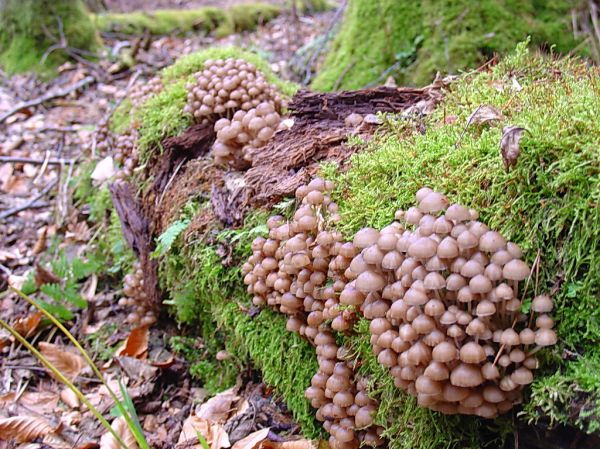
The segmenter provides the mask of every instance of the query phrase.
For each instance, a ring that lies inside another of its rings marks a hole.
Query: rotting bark
[[[154,242],[149,219],[144,211],[140,200],[136,198],[135,191],[132,185],[127,182],[118,182],[109,186],[113,203],[120,220],[123,234],[126,241],[138,257],[144,274],[144,288],[147,298],[148,304],[156,309],[158,308],[161,294],[158,283],[158,265],[157,260],[151,258]]]
[[[349,135],[356,134],[368,137],[374,132],[375,127],[366,123],[356,128],[346,126],[344,120],[351,113],[365,115],[380,112],[400,113],[410,110],[417,113],[428,112],[442,99],[442,88],[447,84],[442,80],[437,80],[434,84],[422,89],[384,87],[336,93],[318,93],[307,91],[301,91],[295,95],[289,107],[294,126],[288,131],[277,133],[270,143],[254,155],[252,167],[245,174],[246,188],[244,206],[271,206],[285,197],[292,195],[296,188],[306,181],[317,171],[320,162],[326,160],[344,163],[356,149],[345,144]]]

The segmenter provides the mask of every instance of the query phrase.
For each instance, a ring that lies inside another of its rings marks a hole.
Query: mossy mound
[[[93,18],[99,30],[127,34],[142,34],[146,31],[153,35],[162,35],[172,33],[182,34],[193,31],[200,31],[206,33],[212,33],[218,37],[224,36],[235,32],[254,30],[260,24],[268,22],[281,13],[281,6],[264,3],[247,3],[233,6],[227,9],[215,7],[205,7],[186,10],[159,10],[148,12],[113,13],[96,14]]]
[[[192,124],[192,117],[183,113],[187,98],[186,84],[194,80],[192,76],[195,72],[203,69],[204,62],[208,59],[215,59],[240,58],[252,63],[264,74],[268,82],[275,84],[284,96],[291,97],[298,87],[293,83],[280,80],[272,71],[266,61],[256,54],[233,46],[209,48],[181,58],[173,65],[164,69],[159,75],[164,87],[160,93],[152,96],[136,109],[130,101],[124,101],[116,110],[109,124],[112,131],[118,134],[124,132],[132,126],[139,131],[139,138],[138,142],[141,160],[146,160],[152,151],[161,149],[160,143],[165,138],[178,135]]]
[[[557,348],[546,352],[526,402],[514,418],[520,424],[537,420],[574,425],[586,432],[598,432],[600,425],[600,213],[597,206],[600,199],[600,121],[600,72],[575,61],[529,56],[524,43],[512,55],[487,72],[466,75],[452,85],[444,100],[431,115],[412,119],[396,116],[385,117],[380,131],[367,144],[354,137],[349,143],[363,147],[344,172],[332,163],[323,165],[322,174],[338,184],[334,197],[343,215],[339,227],[348,237],[362,226],[382,227],[392,221],[395,209],[412,206],[416,190],[426,185],[480,212],[482,221],[522,247],[530,266],[539,253],[540,268],[536,283],[537,292],[551,292],[556,306],[554,314],[560,339]],[[205,358],[197,363],[196,374],[213,390],[231,385],[237,372],[249,362],[262,371],[263,378],[286,403],[308,437],[318,436],[320,431],[304,392],[317,368],[314,349],[304,340],[285,330],[285,318],[270,311],[253,308],[242,282],[240,267],[251,252],[249,243],[257,236],[266,234],[266,211],[253,211],[240,229],[224,229],[216,223],[199,234],[193,227],[193,220],[211,206],[205,194],[192,197],[161,238],[159,278],[179,321],[196,326],[207,347]],[[379,365],[371,350],[366,320],[361,320],[353,337],[340,336],[340,341],[351,346],[361,363],[360,372],[370,378],[370,391],[380,402],[377,422],[384,426],[393,449],[502,447],[502,440],[515,429],[511,415],[492,421],[463,416],[446,416],[417,406],[415,399],[397,389],[386,369]],[[191,122],[182,115],[186,80],[207,58],[241,56],[237,49],[219,49],[186,58],[161,73],[165,88],[134,113],[144,151],[156,151],[162,138],[182,132]],[[507,171],[500,156],[501,129],[509,124],[526,128],[516,166]],[[481,105],[490,105],[502,113],[501,120],[481,125],[467,122],[470,115]],[[284,201],[272,213],[292,214],[293,202]],[[228,361],[210,358],[224,348],[233,356]],[[290,95],[296,86],[279,83],[280,89]],[[261,70],[266,66],[256,59],[249,59]]]
[[[321,68],[311,87],[318,90],[357,89],[372,84],[382,84],[391,74],[399,85],[426,84],[432,80],[436,72],[454,73],[467,68],[474,68],[488,60],[496,53],[505,54],[526,37],[531,36],[533,45],[544,46],[555,45],[556,51],[568,53],[577,43],[569,29],[569,10],[573,3],[565,0],[547,2],[534,0],[522,1],[504,1],[490,0],[471,2],[467,0],[455,1],[434,1],[386,0],[378,2],[367,0],[351,0],[348,5],[343,23]]]
[[[61,45],[61,37],[65,38],[69,48],[86,51],[93,51],[100,45],[100,39],[83,3],[79,0],[42,1],[38,0],[6,0],[0,6],[0,65],[3,69],[9,75],[30,70],[43,75],[49,75],[60,64],[67,60],[69,56],[63,49],[51,47]]]

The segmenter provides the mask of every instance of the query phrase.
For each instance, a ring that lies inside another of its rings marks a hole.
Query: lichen
[[[475,2],[465,1],[425,1],[421,2],[389,0],[374,2],[367,0],[351,0],[348,6],[343,23],[319,72],[312,85],[316,90],[349,89],[361,88],[371,84],[382,84],[388,76],[393,76],[399,85],[415,84],[419,85],[426,84],[432,80],[437,71],[444,73],[457,73],[463,69],[474,68],[488,60],[495,54],[505,54],[526,37],[531,36],[533,45],[548,47],[555,44],[555,51],[567,52],[578,45],[568,28],[568,14],[571,2],[564,0],[552,2],[545,2],[536,0],[499,2],[494,0]],[[579,49],[585,55],[585,46]]]

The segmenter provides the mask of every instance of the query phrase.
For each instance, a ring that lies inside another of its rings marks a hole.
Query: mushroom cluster
[[[374,416],[377,410],[377,403],[368,396],[366,389],[366,379],[356,379],[354,372],[354,363],[347,360],[347,348],[337,346],[333,333],[327,330],[320,330],[314,338],[319,366],[319,370],[311,380],[311,386],[306,390],[305,395],[317,410],[316,415],[317,419],[323,422],[324,429],[330,433],[329,443],[332,449],[356,449],[363,444],[374,447],[384,445],[384,439],[380,437],[383,429],[373,424]]]
[[[149,98],[153,95],[160,93],[163,87],[163,83],[161,77],[156,76],[145,82],[141,82],[135,85],[132,89],[129,95],[129,98],[134,108],[138,108]]]
[[[334,187],[331,182],[317,178],[295,190],[300,204],[292,219],[287,223],[282,216],[271,217],[267,223],[269,230],[268,238],[256,238],[252,245],[253,253],[243,267],[244,279],[255,305],[269,305],[280,312],[288,315],[287,329],[304,336],[316,346],[320,371],[314,376],[306,394],[317,411],[317,417],[331,434],[330,443],[333,448],[346,449],[355,449],[363,442],[373,445],[384,444],[380,436],[381,429],[371,425],[377,404],[366,395],[364,382],[356,382],[351,364],[342,355],[345,349],[337,347],[331,328],[341,331],[350,329],[356,312],[339,307],[339,296],[344,287],[343,274],[356,254],[352,243],[342,243],[342,233],[329,230],[332,224],[339,220],[337,205],[331,201],[330,194]]]
[[[126,318],[127,322],[133,325],[149,326],[155,323],[157,319],[154,311],[148,308],[147,301],[147,296],[144,290],[144,286],[143,271],[140,263],[136,261],[133,268],[133,272],[126,275],[124,279],[123,297],[120,298],[118,302],[119,306],[134,309]]]
[[[116,179],[122,179],[130,177],[138,163],[137,138],[137,131],[133,129],[129,129],[126,133],[113,137],[113,160],[119,164],[119,169],[116,174]]]
[[[254,65],[241,59],[230,58],[205,61],[203,70],[194,74],[195,82],[187,85],[188,95],[184,112],[192,115],[198,123],[204,123],[213,122],[220,117],[227,116],[231,117],[235,111],[240,110],[248,111],[263,102],[271,102],[276,111],[281,111],[283,104],[276,87],[268,83],[262,73],[258,71]]]
[[[521,399],[521,390],[534,379],[532,371],[539,365],[534,355],[539,348],[556,343],[552,319],[546,314],[552,310],[552,300],[546,295],[536,297],[532,304],[537,330],[531,329],[529,317],[521,312],[522,298],[518,285],[530,275],[530,269],[521,259],[522,253],[519,247],[479,221],[477,212],[458,204],[449,205],[446,196],[423,187],[416,194],[419,206],[395,213],[398,221],[380,231],[372,228],[364,228],[355,235],[353,243],[359,253],[344,273],[348,281],[340,297],[342,303],[360,307],[365,317],[370,320],[371,343],[380,363],[389,368],[397,386],[417,397],[419,405],[448,414],[472,414],[490,418],[507,411]],[[405,230],[400,222],[415,226],[414,231]]]
[[[266,101],[247,111],[241,109],[236,111],[231,119],[221,118],[215,124],[216,140],[212,149],[213,154],[217,163],[235,165],[248,165],[252,159],[252,155],[255,150],[264,146],[271,138],[275,132],[283,127],[281,118],[273,103]]]

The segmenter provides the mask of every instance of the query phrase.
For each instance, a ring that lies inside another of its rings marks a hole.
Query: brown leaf
[[[494,121],[500,120],[503,118],[502,113],[495,108],[491,106],[487,105],[480,105],[469,117],[467,121],[467,126],[471,124],[485,124]]]
[[[262,444],[267,437],[269,432],[270,428],[265,428],[254,432],[248,435],[244,438],[238,441],[233,445],[232,449],[254,449],[258,447]]]
[[[53,273],[51,271],[47,270],[40,265],[36,263],[35,274],[34,278],[35,280],[35,284],[37,288],[45,284],[56,283],[60,283],[61,279]]]
[[[56,409],[58,402],[58,394],[51,391],[38,391],[34,392],[26,392],[22,394],[18,400],[18,404],[30,411],[42,415],[51,414]]]
[[[60,399],[69,407],[73,409],[75,409],[79,408],[80,402],[79,403],[79,398],[77,396],[69,387],[62,389],[60,393]]]
[[[33,335],[37,329],[40,323],[43,316],[42,312],[37,311],[31,314],[26,317],[18,319],[13,326],[16,331],[24,337],[27,338]]]
[[[118,417],[112,422],[111,427],[115,432],[124,442],[128,449],[139,449],[136,440],[123,417]],[[100,449],[122,449],[122,448],[117,439],[108,431],[102,435],[100,442]]]
[[[84,359],[78,355],[70,352],[64,351],[61,346],[44,342],[40,342],[38,345],[41,353],[68,379],[72,381],[75,379],[86,366]],[[49,373],[54,377],[52,372]]]
[[[313,441],[306,439],[300,439],[298,440],[280,442],[264,441],[261,445],[261,449],[315,449],[318,445]]]
[[[211,449],[221,449],[231,447],[228,435],[223,425],[218,423],[211,422],[208,420],[191,414],[184,422],[177,445],[189,449],[203,449],[197,435],[199,433],[204,437]]]
[[[232,407],[232,403],[240,399],[234,392],[234,387],[218,394],[201,405],[197,413],[198,417],[205,419],[211,422],[218,422],[222,423],[226,422],[234,408]]]
[[[39,417],[27,416],[17,416],[15,417],[0,419],[0,438],[7,440],[12,439],[19,443],[31,442],[36,439],[52,433],[53,429],[47,420]]]
[[[46,247],[47,239],[48,228],[47,226],[43,226],[38,232],[39,236],[31,252],[35,255],[39,254],[44,251]]]
[[[528,130],[524,128],[515,126],[507,126],[503,128],[503,132],[500,144],[501,155],[506,169],[508,172],[509,167],[516,165],[520,152],[520,141],[524,132]]]
[[[148,326],[139,326],[141,327],[134,328],[126,340],[124,345],[117,353],[118,356],[127,356],[141,358],[147,353],[149,336]]]

